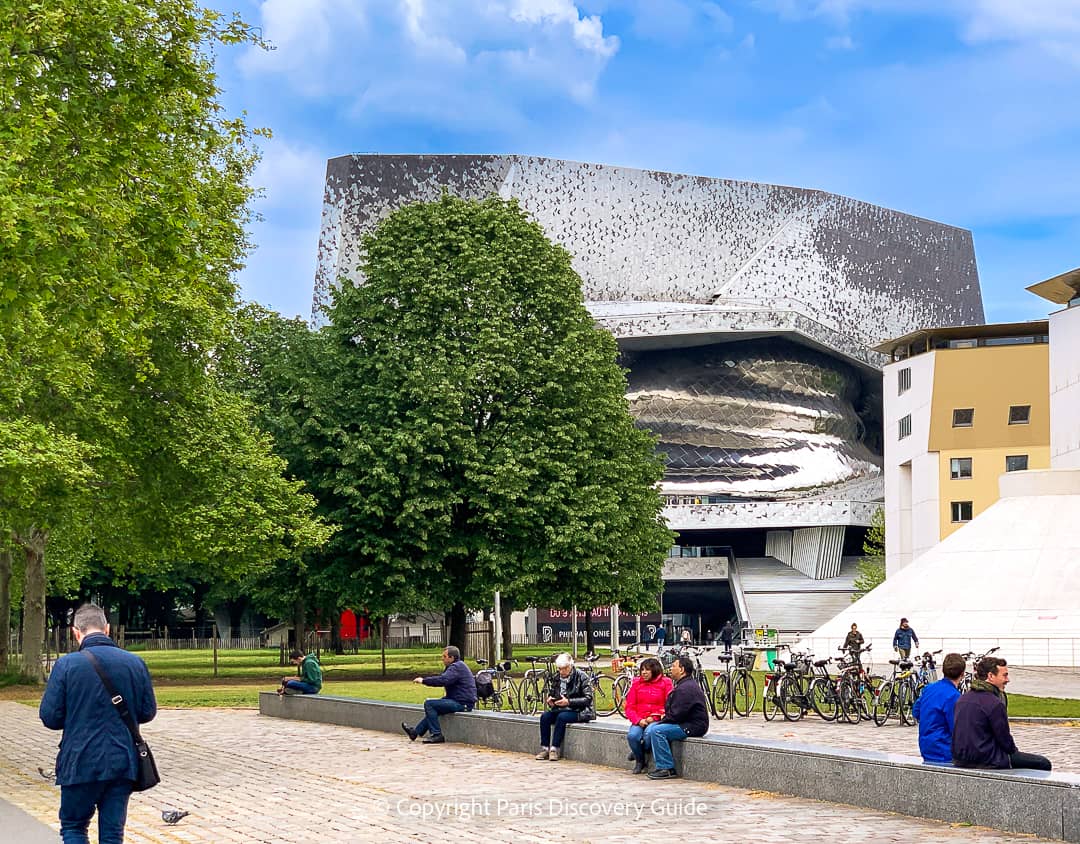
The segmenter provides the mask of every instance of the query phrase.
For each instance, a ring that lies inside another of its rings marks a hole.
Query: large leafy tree
[[[363,284],[342,284],[329,311],[327,430],[334,439],[331,487],[345,504],[341,512],[342,580],[369,604],[399,611],[451,607],[451,640],[463,644],[465,608],[489,605],[494,590],[503,589],[522,603],[588,604],[600,598],[644,608],[661,590],[660,567],[672,537],[660,518],[661,501],[656,486],[663,470],[650,435],[635,427],[625,404],[625,373],[617,366],[615,339],[596,327],[584,306],[580,281],[565,250],[552,244],[512,200],[468,201],[445,195],[437,202],[407,206],[391,215],[364,243]]]
[[[200,7],[194,0],[101,0],[95,3],[22,3],[0,0],[0,29],[5,35],[4,61],[0,62],[0,461],[0,524],[25,555],[24,665],[34,665],[42,636],[47,549],[63,549],[117,569],[145,571],[182,562],[232,576],[276,557],[293,555],[326,537],[298,483],[282,478],[283,463],[254,424],[251,405],[221,386],[221,351],[235,317],[236,291],[232,277],[247,250],[248,176],[256,158],[248,128],[221,112],[212,55],[219,45],[256,40],[245,25]]]

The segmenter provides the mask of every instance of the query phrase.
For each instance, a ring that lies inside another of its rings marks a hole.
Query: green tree
[[[363,285],[342,284],[329,310],[328,391],[325,425],[334,459],[330,486],[342,502],[338,573],[346,589],[374,612],[451,608],[451,641],[463,645],[465,608],[489,606],[497,588],[523,602],[590,605],[600,598],[640,605],[660,594],[660,567],[672,537],[660,518],[661,502],[656,486],[663,472],[652,436],[634,426],[625,401],[625,373],[617,366],[615,339],[596,327],[583,302],[580,281],[565,250],[550,243],[512,200],[467,201],[445,195],[437,202],[407,206],[390,215],[364,243]]]
[[[884,582],[886,573],[885,564],[885,516],[883,508],[878,508],[871,517],[871,524],[864,539],[863,548],[863,556],[857,564],[857,574],[854,584],[856,590],[851,600],[856,601]]]

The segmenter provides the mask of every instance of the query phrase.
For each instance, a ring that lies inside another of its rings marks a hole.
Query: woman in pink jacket
[[[672,690],[672,682],[664,673],[661,663],[655,658],[646,658],[639,666],[639,675],[633,681],[625,699],[624,712],[630,723],[627,738],[635,765],[633,769],[633,774],[641,774],[645,769],[645,754],[643,742],[644,729],[650,724],[658,721],[662,718],[667,697]]]

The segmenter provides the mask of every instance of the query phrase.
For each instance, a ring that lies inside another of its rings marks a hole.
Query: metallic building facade
[[[635,418],[658,435],[667,458],[667,516],[674,529],[692,529],[866,524],[881,497],[881,368],[885,358],[868,347],[924,326],[983,323],[983,308],[970,232],[821,191],[523,156],[348,155],[328,162],[313,312],[317,321],[331,285],[359,281],[360,239],[401,204],[436,199],[445,190],[466,197],[513,196],[553,241],[567,248],[582,279],[586,302],[598,323],[615,334],[629,372],[629,403]]]

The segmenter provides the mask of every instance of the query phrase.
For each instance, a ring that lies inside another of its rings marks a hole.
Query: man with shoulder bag
[[[149,672],[142,659],[119,648],[108,635],[109,627],[102,608],[88,603],[75,611],[72,630],[80,650],[59,659],[52,670],[39,709],[39,716],[46,728],[63,731],[56,766],[56,783],[61,787],[60,818],[62,844],[89,844],[87,829],[96,810],[98,814],[99,844],[122,844],[130,793],[148,788],[157,783],[156,768],[136,725],[148,722],[156,716],[156,701]]]

